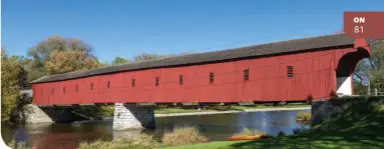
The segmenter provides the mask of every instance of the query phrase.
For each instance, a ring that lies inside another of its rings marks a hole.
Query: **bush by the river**
[[[311,113],[309,112],[298,112],[296,116],[296,119],[302,121],[310,121],[311,119]]]
[[[97,140],[90,142],[81,142],[78,149],[124,149],[152,149],[169,146],[183,145],[192,144],[203,143],[208,141],[208,138],[200,134],[197,128],[193,127],[179,127],[170,132],[165,133],[163,138],[161,142],[156,141],[153,137],[153,135],[141,134],[131,138],[118,138],[114,140],[110,141]]]
[[[164,145],[169,146],[179,145],[194,144],[206,142],[208,142],[208,138],[199,133],[198,129],[195,127],[178,127],[180,128],[175,128],[172,132],[168,132],[164,134],[162,141]]]

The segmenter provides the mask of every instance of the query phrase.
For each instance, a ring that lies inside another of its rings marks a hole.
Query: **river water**
[[[95,122],[84,122],[64,123],[48,124],[10,125],[2,124],[1,128],[3,140],[7,143],[14,137],[16,142],[21,141],[26,142],[28,146],[39,149],[75,149],[81,141],[90,141],[98,139],[111,140],[118,137],[129,137],[141,133],[150,133],[159,138],[165,131],[169,131],[176,127],[185,126],[194,126],[198,128],[200,132],[212,141],[224,140],[228,137],[236,133],[240,132],[243,128],[247,128],[261,130],[270,135],[276,135],[281,131],[288,135],[293,134],[292,129],[297,128],[308,129],[309,125],[297,123],[295,118],[297,113],[301,111],[306,111],[310,112],[310,110],[297,110],[293,111],[276,111],[254,112],[247,112],[223,114],[205,115],[182,116],[168,117],[160,117],[156,118],[156,130],[132,131],[112,131],[112,120],[99,121]]]

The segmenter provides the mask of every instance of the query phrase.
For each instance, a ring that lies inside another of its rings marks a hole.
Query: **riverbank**
[[[353,97],[345,99],[335,99],[333,102],[340,105],[342,109],[340,114],[332,117],[328,120],[308,130],[296,135],[271,138],[254,141],[220,141],[193,145],[169,147],[165,149],[238,149],[236,148],[245,149],[269,148],[284,149],[290,149],[325,148],[323,149],[332,148],[337,148],[356,149],[367,148],[371,149],[380,148],[384,148],[384,100],[380,97],[372,97],[368,98],[360,97]]]
[[[311,105],[310,104],[302,103],[296,103],[280,104],[274,105],[270,103],[265,104],[245,105],[222,105],[210,106],[206,106],[200,107],[202,108],[198,110],[196,106],[191,108],[182,107],[178,106],[172,107],[173,106],[167,107],[157,107],[155,110],[155,114],[163,114],[182,113],[189,113],[208,112],[212,112],[233,111],[251,111],[255,110],[256,111],[260,109],[272,109],[293,108],[298,108],[311,107]]]
[[[232,113],[249,112],[254,112],[271,111],[281,111],[298,110],[309,110],[312,108],[310,107],[300,107],[296,108],[272,108],[254,109],[245,109],[242,111],[237,110],[221,111],[209,111],[193,112],[177,113],[159,114],[155,114],[155,117],[164,117],[177,116],[181,116],[198,115],[203,115],[220,114]]]

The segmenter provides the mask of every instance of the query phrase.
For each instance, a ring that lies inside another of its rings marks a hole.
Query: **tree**
[[[97,68],[99,65],[96,59],[95,59],[91,57],[87,57],[84,51],[74,50],[68,50],[64,51],[53,51],[50,55],[49,59],[45,62],[45,67],[46,73],[50,75],[53,74],[57,74],[70,72],[80,70],[86,70],[94,68]]]
[[[355,85],[354,90],[356,93],[367,92],[365,91],[361,91],[365,89],[361,85],[364,78],[369,78],[370,83],[372,86],[372,88],[379,88],[383,89],[383,87],[379,85],[383,83],[384,83],[384,71],[383,73],[384,67],[384,39],[370,39],[369,41],[368,39],[369,46],[371,49],[371,54],[370,58],[364,59],[360,61],[359,62],[356,67],[356,69],[353,77],[353,81]]]
[[[20,61],[19,57],[15,56],[11,56],[10,58],[2,48],[1,53],[1,83],[2,87],[1,92],[1,120],[2,122],[6,122],[10,121],[11,117],[11,112],[16,108],[19,97],[20,84],[22,84],[22,80],[20,79],[23,74],[23,68],[20,62]]]
[[[115,58],[112,62],[112,64],[120,64],[130,62],[129,60],[121,57],[115,57]]]
[[[144,53],[137,55],[134,57],[134,61],[140,61],[154,59],[163,57],[165,56],[154,54],[147,53]]]
[[[45,40],[40,42],[35,46],[29,49],[28,56],[32,57],[32,61],[30,63],[30,68],[28,71],[28,81],[31,81],[46,75],[66,72],[86,69],[87,68],[93,68],[93,63],[98,63],[96,58],[92,54],[93,48],[79,39],[71,38],[65,38],[58,36],[52,36]],[[79,59],[74,62],[74,58],[70,57],[62,58],[65,56],[74,56]],[[66,62],[71,62],[66,64],[64,66],[63,61]],[[63,67],[66,70],[58,70]],[[55,58],[55,56],[59,56],[59,58]],[[48,71],[45,69],[49,69]]]

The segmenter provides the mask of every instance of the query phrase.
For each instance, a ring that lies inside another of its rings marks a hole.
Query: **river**
[[[14,137],[16,142],[21,141],[26,142],[28,146],[39,149],[75,149],[81,141],[90,141],[98,139],[111,140],[118,137],[126,137],[133,136],[139,133],[150,133],[155,135],[155,137],[160,137],[165,131],[169,131],[176,127],[185,126],[194,126],[198,128],[200,132],[212,141],[224,140],[226,138],[240,131],[244,128],[248,128],[261,130],[270,135],[276,135],[281,131],[288,135],[293,134],[292,129],[297,128],[308,129],[309,125],[297,123],[295,118],[297,113],[301,111],[311,111],[309,110],[295,110],[291,111],[275,111],[253,112],[230,113],[226,114],[202,115],[163,117],[156,117],[156,130],[132,131],[112,131],[112,120],[99,121],[95,122],[81,122],[67,123],[45,124],[13,125],[2,124],[1,128],[3,140],[7,143]]]

